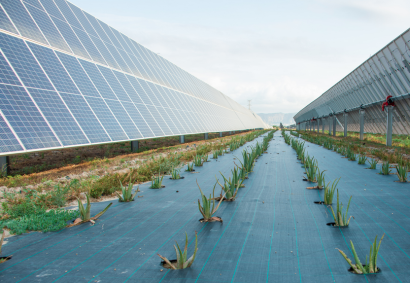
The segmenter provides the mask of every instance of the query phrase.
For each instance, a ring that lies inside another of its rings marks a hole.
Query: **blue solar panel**
[[[237,105],[233,109],[223,95],[214,89],[133,40],[65,0],[0,0],[0,53],[0,128],[0,154],[15,152],[121,141],[211,131],[230,126],[243,127],[236,111],[241,111],[241,119],[246,119],[251,113]]]
[[[0,52],[0,83],[10,84],[15,85],[21,85],[21,84],[16,75],[9,64],[5,59],[4,57]]]
[[[0,0],[0,2],[7,13],[16,26],[20,33],[24,36],[40,42],[47,45],[47,42],[34,22],[29,15],[24,6],[19,0]]]
[[[28,43],[29,47],[33,53],[56,88],[59,91],[79,94],[79,91],[66,71],[55,54],[51,49],[29,42]]]
[[[23,87],[6,85],[0,85],[0,108],[26,149],[30,150],[31,149],[52,148],[61,146],[54,134]]]
[[[91,80],[94,84],[103,98],[117,100],[116,96],[100,72],[96,65],[87,61],[83,60],[80,59],[79,61],[90,78]]]
[[[143,137],[134,123],[129,116],[127,112],[119,101],[111,100],[106,100],[105,102],[107,103],[108,107],[109,107],[127,135],[129,139],[139,139]]]
[[[89,143],[87,139],[77,123],[63,102],[61,98],[57,92],[35,89],[28,88],[29,92],[40,109],[44,115],[57,136],[64,146],[85,144]]]
[[[86,101],[82,95],[69,94],[65,93],[60,93],[64,101],[79,124],[85,133],[90,142],[95,143],[108,142],[112,140],[110,138],[107,134],[101,124],[97,119],[93,112]]]
[[[0,34],[0,46],[5,56],[12,65],[14,69],[17,73],[25,85],[31,87],[46,89],[50,90],[54,90],[51,84],[39,65],[28,48],[23,40],[1,33]]]
[[[84,58],[89,59],[90,59],[87,52],[76,35],[68,24],[56,18],[52,18],[53,21],[64,38],[68,44],[73,53]]]
[[[101,97],[97,90],[79,63],[76,58],[59,52],[57,54],[66,69],[82,93],[84,95],[96,97]]]
[[[129,140],[127,136],[111,112],[103,99],[89,97],[85,97],[90,106],[97,117],[113,141]]]
[[[17,30],[15,28],[12,23],[9,19],[4,11],[0,5],[0,28],[16,34],[18,34]]]
[[[27,8],[41,30],[50,44],[52,46],[63,50],[67,52],[71,52],[69,47],[64,40],[57,29],[52,22],[49,17],[46,13],[30,5],[27,5]]]
[[[152,131],[148,125],[146,120],[143,118],[141,114],[137,109],[135,104],[126,102],[121,102],[121,103],[126,110],[128,114],[133,121],[136,126],[141,134],[142,134],[144,138],[155,137],[154,133]]]

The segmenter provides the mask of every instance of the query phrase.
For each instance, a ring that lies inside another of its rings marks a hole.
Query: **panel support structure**
[[[207,140],[208,140],[208,133],[204,133],[204,139]]]
[[[365,110],[359,110],[360,124],[360,140],[364,140],[364,122],[365,114]]]
[[[391,146],[392,144],[392,132],[393,114],[393,106],[388,106],[385,108],[387,112],[387,125],[386,140],[386,144],[387,146]]]
[[[139,141],[131,141],[131,152],[138,152],[139,148]]]
[[[320,130],[319,125],[320,127],[320,121],[321,120],[317,119],[317,132],[318,134]]]
[[[0,165],[1,175],[4,177],[8,176],[10,173],[9,161],[9,157],[7,156],[1,156],[0,159]]]
[[[326,133],[325,132],[325,118],[323,118],[321,119],[322,123],[322,134]]]
[[[345,113],[343,114],[344,118],[344,137],[347,137],[347,128],[348,120],[347,122],[348,118],[348,113]]]
[[[329,135],[331,135],[332,131],[332,117],[331,116],[328,118],[329,122]]]
[[[333,136],[336,136],[336,116],[335,115],[331,117],[333,117]]]
[[[180,143],[185,143],[185,136],[183,135],[182,134],[179,138]]]
[[[223,133],[221,131],[219,134],[219,137],[222,137],[223,135]]]

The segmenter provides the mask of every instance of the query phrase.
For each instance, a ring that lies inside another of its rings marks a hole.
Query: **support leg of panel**
[[[322,134],[324,134],[325,130],[325,119],[322,118]]]
[[[131,152],[138,152],[139,148],[139,141],[131,141]]]
[[[330,117],[328,118],[329,122],[329,135],[331,135],[332,131],[332,117]]]
[[[222,137],[223,135],[223,133],[221,131],[219,134],[219,137]]]
[[[360,140],[364,140],[364,122],[365,110],[361,110],[359,111],[360,121]]]
[[[0,159],[0,165],[1,175],[4,177],[8,176],[10,174],[9,161],[9,157],[7,156],[1,156]]]
[[[346,113],[344,113],[344,137],[347,137],[347,124],[348,114]]]
[[[336,116],[333,116],[333,136],[336,136]]]
[[[179,138],[180,143],[185,143],[185,136],[183,135],[182,134]]]
[[[207,140],[208,140],[208,133],[204,133],[204,139]]]
[[[393,106],[388,106],[385,108],[387,112],[387,125],[386,140],[386,144],[387,146],[391,146],[392,144],[392,132],[393,114]]]

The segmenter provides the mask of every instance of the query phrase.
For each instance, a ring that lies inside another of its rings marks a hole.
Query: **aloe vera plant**
[[[174,250],[175,248],[177,258],[176,263],[170,263],[172,262],[165,257],[164,257],[159,254],[157,254],[165,263],[163,266],[173,270],[189,268],[193,263],[195,259],[198,248],[197,249],[198,241],[197,234],[195,231],[195,247],[193,255],[189,258],[187,258],[188,240],[188,236],[186,232],[186,235],[184,251],[182,252],[177,242],[176,243],[176,247],[174,244]]]
[[[216,213],[225,196],[224,194],[219,201],[219,202],[215,207],[215,198],[214,193],[217,182],[214,186],[212,195],[208,198],[204,195],[197,181],[197,184],[201,193],[202,201],[202,206],[200,201],[198,198],[198,204],[199,210],[203,217],[203,222],[211,222],[218,221],[223,222],[222,218],[212,216]]]
[[[340,177],[339,179],[335,179],[332,184],[331,186],[329,181],[329,183],[325,185],[324,194],[324,201],[325,205],[331,205],[333,200],[334,193],[340,180]]]
[[[202,162],[208,162],[208,158],[209,158],[208,154],[204,154],[202,157]]]
[[[174,168],[171,173],[171,178],[175,180],[180,179],[180,169],[176,169]]]
[[[89,195],[88,193],[85,193],[87,202],[85,209],[80,199],[78,198],[77,197],[78,202],[80,217],[75,220],[73,224],[68,225],[67,227],[72,227],[86,222],[90,222],[94,224],[96,220],[104,214],[109,208],[112,204],[111,202],[104,210],[103,210],[97,214],[93,217],[90,216],[91,205]]]
[[[355,260],[355,264],[352,263],[352,262],[347,256],[344,252],[339,249],[337,249],[341,254],[350,266],[353,272],[357,274],[368,274],[375,273],[379,271],[379,269],[377,266],[377,258],[381,243],[384,237],[384,233],[380,240],[378,246],[377,243],[377,235],[372,245],[370,246],[370,250],[369,257],[366,256],[366,262],[364,266],[360,261],[352,241],[350,241],[351,245],[351,249],[353,256]]]
[[[121,195],[117,192],[115,192],[119,198],[119,202],[127,202],[134,201],[134,199],[137,194],[137,193],[139,190],[138,188],[136,189],[134,194],[132,194],[133,186],[134,185],[131,179],[132,174],[130,174],[130,180],[127,187],[123,186],[122,182],[120,181],[119,180],[122,192],[122,195]]]
[[[220,197],[215,200],[220,200],[220,198],[222,198],[227,201],[234,201],[238,192],[239,188],[242,184],[243,180],[239,178],[238,174],[234,174],[232,180],[230,176],[228,180],[220,171],[220,173],[224,180],[224,185],[220,184],[218,179],[216,179],[218,184],[220,185],[222,190],[221,191]],[[225,196],[224,198],[223,196],[223,192]]]
[[[217,151],[219,156],[225,155],[224,154],[224,153],[222,149],[220,149]]]
[[[406,165],[400,165],[396,166],[397,173],[396,171],[396,173],[401,183],[402,182],[407,182],[408,175],[408,171],[409,167]]]
[[[215,159],[218,159],[218,151],[214,151],[213,153],[213,157],[211,158]]]
[[[196,154],[198,155],[194,156],[193,162],[195,166],[200,167],[198,166],[203,166],[203,162],[202,155],[200,155]]]
[[[164,177],[160,175],[160,172],[159,175],[155,177],[154,176],[151,182],[151,187],[149,188],[154,189],[158,189],[162,187],[162,182]]]
[[[188,162],[187,166],[187,170],[185,171],[194,171],[193,166],[194,168],[194,163],[189,164]]]
[[[307,180],[311,182],[316,182],[317,164],[318,163],[313,160],[312,160],[309,165],[309,168],[305,162],[305,168],[306,172]]]
[[[367,159],[367,157],[365,155],[361,154],[359,155],[358,164],[363,165],[366,163]]]
[[[5,236],[5,232],[3,229],[1,238],[0,243],[0,253],[1,255],[1,251]],[[0,264],[8,260],[8,258],[3,258],[1,259],[0,260]]]
[[[389,175],[391,171],[390,168],[390,166],[389,161],[385,161],[387,162],[383,162],[380,172],[381,175]]]
[[[351,203],[352,196],[350,197],[345,213],[343,213],[343,207],[342,203],[339,202],[339,193],[337,189],[337,202],[336,215],[332,207],[331,208],[332,214],[335,221],[335,226],[348,226],[351,218],[352,217],[351,215],[348,219],[348,212],[350,205],[350,201]]]
[[[369,169],[376,169],[376,166],[378,162],[376,159],[370,159],[370,161],[368,161],[370,166]]]

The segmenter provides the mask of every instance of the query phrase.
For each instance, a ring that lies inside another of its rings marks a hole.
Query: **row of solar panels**
[[[359,113],[360,108],[366,109],[366,116],[365,131],[369,132],[382,133],[386,131],[386,114],[382,111],[381,104],[385,101],[387,96],[391,95],[395,101],[396,106],[395,111],[393,127],[393,133],[410,135],[410,63],[410,29],[408,29],[375,54],[368,59],[318,98],[306,106],[293,117],[297,123],[309,121],[313,118],[327,117],[331,114],[340,114],[338,119],[342,116],[341,114],[345,111],[349,113],[349,129],[353,129],[357,130],[359,126]]]
[[[184,92],[226,107],[231,106],[218,91],[151,51],[72,4],[63,0],[23,0],[1,0],[0,17],[0,28],[66,52],[108,67],[128,73],[179,91]]]
[[[10,11],[18,12],[10,8],[16,7],[15,3],[24,4],[16,0],[12,1],[0,0],[2,10],[6,18],[0,15],[0,28],[4,29],[5,23],[10,22],[7,31],[0,31],[0,154],[16,152],[131,140],[154,137],[195,133],[224,131],[267,127],[260,118],[221,93],[217,95],[225,103],[221,104],[204,97],[207,92],[193,91],[196,95],[188,91],[188,79],[180,77],[179,72],[172,73],[179,81],[169,80],[165,83],[127,72],[70,52],[61,48],[48,46],[40,39],[27,36],[36,33],[30,30],[26,35],[22,26],[28,26],[27,18],[21,17],[11,20]],[[27,11],[40,4],[37,0],[27,0],[31,5],[25,4]],[[55,3],[51,0],[40,0],[49,6]],[[57,3],[74,6],[62,0]],[[130,64],[131,59],[121,61]],[[184,85],[186,89],[174,87]],[[170,81],[176,83],[170,87]]]

